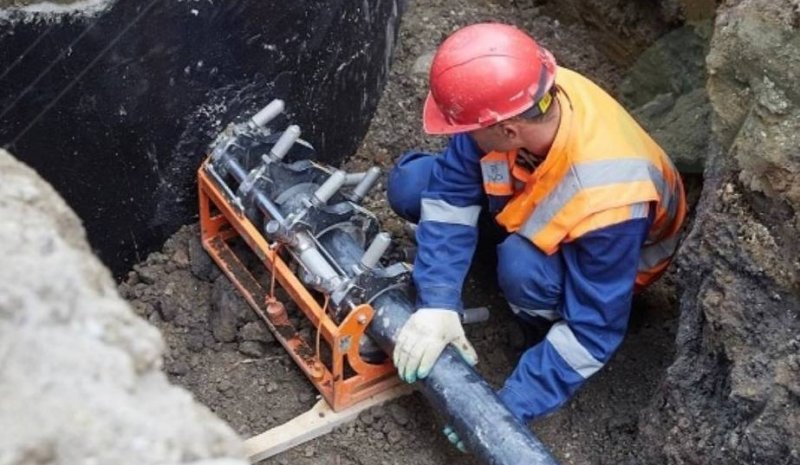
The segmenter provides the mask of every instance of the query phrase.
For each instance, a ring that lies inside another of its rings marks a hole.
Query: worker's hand
[[[453,428],[449,425],[444,427],[443,432],[450,442],[461,452],[466,453],[467,450],[463,442]]]
[[[473,347],[466,337],[457,312],[451,310],[431,308],[423,308],[418,310],[409,318],[400,331],[393,355],[393,361],[398,370],[399,376],[408,383],[412,383],[427,376],[441,353],[448,344],[452,344],[467,363],[473,365],[477,364],[477,355]]]

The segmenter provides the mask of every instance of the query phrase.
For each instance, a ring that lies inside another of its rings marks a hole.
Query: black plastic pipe
[[[518,421],[502,403],[490,385],[449,346],[438,359],[429,375],[416,383],[429,402],[438,410],[455,429],[466,446],[486,463],[494,465],[556,465],[556,461],[545,447],[524,424]],[[388,354],[392,354],[399,331],[414,311],[414,307],[402,289],[393,289],[377,295],[371,303],[375,311],[373,320],[366,333]],[[350,271],[364,250],[345,231],[331,230],[318,239],[343,269]]]

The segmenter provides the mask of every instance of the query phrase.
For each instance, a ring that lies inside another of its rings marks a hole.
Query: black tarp
[[[303,137],[313,143],[322,159],[335,164],[354,151],[366,131],[386,77],[403,0],[185,0],[112,0],[104,12],[87,16],[72,14],[40,16],[22,12],[0,11],[0,144],[40,172],[61,194],[84,221],[90,242],[104,262],[118,275],[159,246],[179,226],[197,219],[195,172],[213,136],[237,115],[251,113],[275,97],[286,99],[290,119],[303,127]]]

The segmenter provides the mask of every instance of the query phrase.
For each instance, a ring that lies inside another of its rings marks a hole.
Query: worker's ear
[[[515,140],[519,136],[520,132],[518,127],[517,122],[512,120],[513,121],[507,121],[500,124],[501,129],[503,137],[507,140]]]

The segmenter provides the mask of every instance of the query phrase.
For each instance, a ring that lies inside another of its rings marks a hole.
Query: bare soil
[[[312,386],[201,249],[197,224],[181,228],[162,248],[133,269],[119,288],[123,296],[131,301],[137,312],[160,329],[169,348],[164,368],[171,380],[193,392],[195,396],[246,438],[284,422],[312,407],[318,396]],[[622,78],[622,72],[599,53],[585,31],[577,26],[564,27],[530,2],[474,0],[408,1],[389,81],[367,137],[359,150],[345,166],[357,170],[376,163],[387,170],[404,151],[414,149],[437,150],[445,140],[423,136],[420,125],[421,105],[426,93],[426,61],[439,42],[457,27],[488,19],[518,24],[552,50],[561,64],[586,74],[613,93]],[[667,275],[661,283],[637,298],[627,341],[607,367],[589,382],[572,401],[557,412],[532,424],[533,429],[563,464],[636,463],[637,452],[631,447],[636,437],[639,412],[645,408],[673,356],[677,314],[672,275]],[[337,464],[477,463],[476,459],[453,448],[440,433],[442,424],[420,395],[415,394],[362,414],[358,421],[342,427],[331,434],[273,458],[264,463]],[[470,306],[487,305],[492,311],[491,321],[467,330],[481,358],[478,369],[489,382],[499,386],[514,366],[518,355],[509,342],[513,325],[509,311],[494,282],[486,282],[486,266],[493,270],[490,258],[477,261],[465,289],[465,303]],[[365,204],[379,214],[387,230],[404,242],[401,224],[388,210],[381,185]]]

